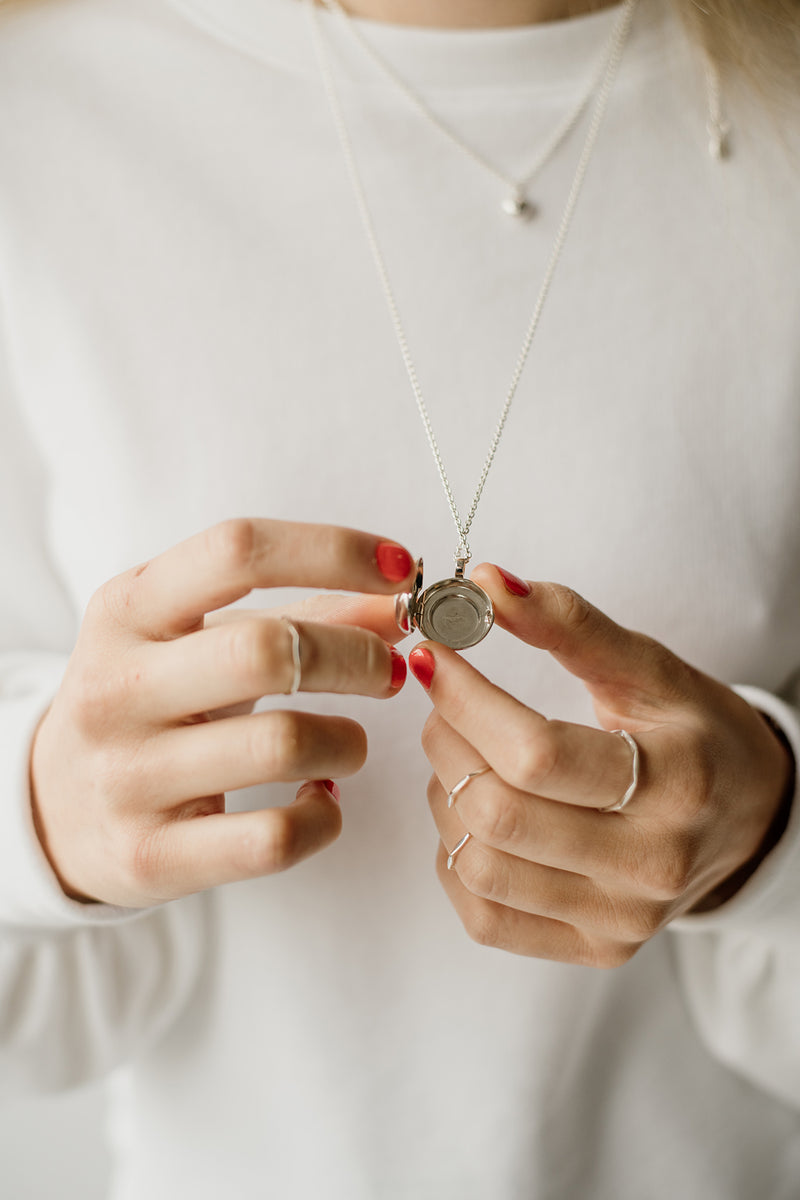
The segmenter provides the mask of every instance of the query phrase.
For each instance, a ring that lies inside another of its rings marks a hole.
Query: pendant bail
[[[465,538],[462,538],[457,547],[454,555],[455,561],[455,578],[459,579],[463,579],[466,565],[471,559],[471,553]]]

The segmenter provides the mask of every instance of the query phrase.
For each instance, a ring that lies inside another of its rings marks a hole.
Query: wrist
[[[699,901],[688,913],[706,913],[720,907],[734,896],[752,876],[783,837],[790,819],[797,779],[797,764],[790,742],[778,722],[768,714],[756,708],[755,710],[772,733],[773,741],[783,758],[783,780],[779,801],[767,830],[755,854]]]

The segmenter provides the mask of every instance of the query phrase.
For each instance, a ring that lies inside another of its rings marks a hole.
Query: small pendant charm
[[[535,213],[535,208],[526,197],[523,192],[518,190],[506,197],[502,202],[501,208],[505,214],[516,218],[525,219],[532,217]]]
[[[423,561],[419,558],[414,586],[411,593],[399,595],[396,602],[396,617],[399,628],[406,634],[416,627],[425,637],[457,650],[468,648],[480,642],[488,633],[494,621],[493,607],[490,597],[482,588],[463,577],[465,559],[457,559],[455,577],[436,582],[422,591]]]

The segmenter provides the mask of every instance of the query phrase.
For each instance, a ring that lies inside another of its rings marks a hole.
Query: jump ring
[[[449,792],[447,798],[447,805],[448,809],[452,807],[456,799],[473,778],[483,775],[492,769],[486,764],[482,768],[469,772],[460,779]]]
[[[471,838],[472,834],[468,831],[448,855],[446,867],[448,871],[452,870],[456,856]]]
[[[628,731],[620,729],[610,731],[624,739],[632,751],[632,777],[631,782],[621,799],[615,803],[598,809],[600,813],[616,812],[621,811],[634,796],[639,782],[640,762],[640,753],[638,744]]]
[[[287,627],[291,637],[291,651],[293,671],[293,677],[291,685],[284,694],[293,695],[299,691],[301,684],[302,672],[300,634],[296,626],[289,618],[285,616],[281,618]]]

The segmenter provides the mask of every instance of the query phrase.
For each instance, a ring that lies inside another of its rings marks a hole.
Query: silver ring
[[[447,862],[447,869],[448,871],[452,870],[456,856],[471,838],[471,833],[467,832],[464,836],[448,855]]]
[[[284,694],[289,695],[295,695],[299,690],[301,685],[302,671],[301,658],[300,635],[298,630],[294,623],[284,615],[281,619],[286,625],[291,637],[291,650],[293,670],[294,673],[291,685]]]
[[[447,798],[447,805],[448,809],[452,807],[457,797],[464,789],[473,778],[483,775],[491,770],[490,766],[486,765],[481,768],[468,773],[459,780],[449,792]]]
[[[638,786],[640,766],[640,753],[638,745],[634,738],[628,731],[620,729],[610,731],[624,739],[632,751],[632,777],[631,782],[621,799],[615,803],[597,810],[602,813],[615,812],[621,811],[633,797]]]

